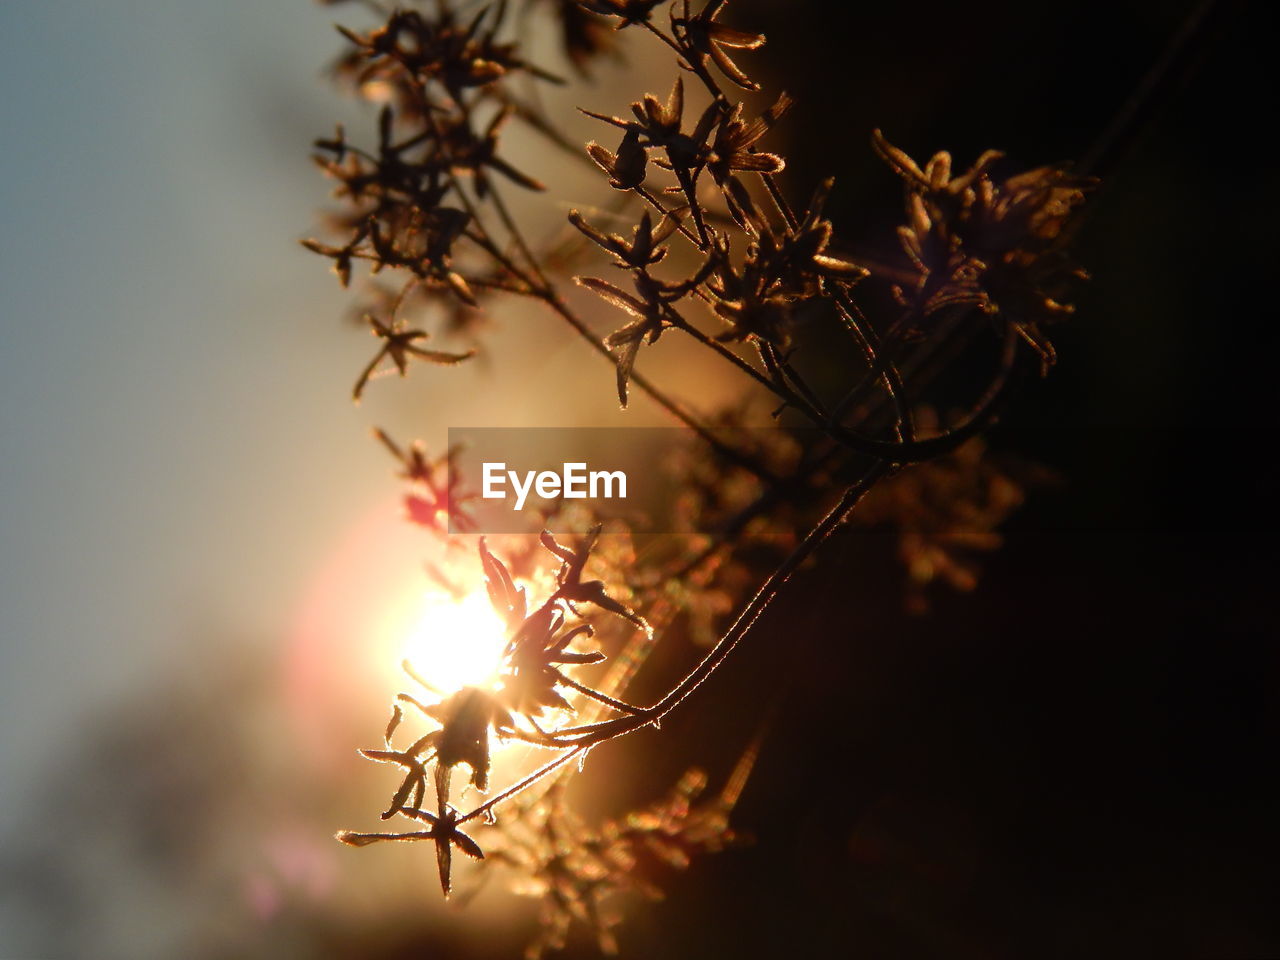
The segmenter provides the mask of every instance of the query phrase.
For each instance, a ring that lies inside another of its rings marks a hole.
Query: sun
[[[442,694],[447,695],[468,686],[494,688],[500,675],[503,653],[507,643],[505,626],[485,595],[478,593],[469,594],[460,599],[434,592],[425,592],[422,596],[420,612],[412,621],[404,636],[401,654],[418,674]]]

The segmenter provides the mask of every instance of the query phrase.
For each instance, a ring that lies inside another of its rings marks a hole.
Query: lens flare
[[[444,595],[428,593],[423,596],[421,612],[409,629],[403,643],[402,655],[420,676],[443,694],[449,694],[467,686],[492,688],[498,679],[506,640],[504,624],[483,594],[470,594],[460,600]]]

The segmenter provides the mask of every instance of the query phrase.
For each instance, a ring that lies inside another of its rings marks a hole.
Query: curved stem
[[[838,527],[869,489],[889,469],[886,463],[877,463],[858,481],[849,487],[834,506],[769,577],[722,638],[693,670],[657,703],[636,715],[557,731],[542,743],[549,747],[587,747],[622,735],[643,726],[658,722],[677,705],[691,694],[719,667],[768,607],[791,576]]]
[[[937,435],[923,439],[896,441],[878,441],[863,437],[837,425],[836,436],[857,452],[867,453],[897,464],[919,462],[952,452],[994,421],[1005,398],[1015,382],[1019,356],[1018,347],[1020,339],[1016,328],[1010,323],[1005,336],[1000,369],[987,389],[963,420]]]
[[[583,753],[588,747],[580,746],[572,748],[558,758],[545,765],[524,779],[467,813],[458,817],[454,823],[458,824],[464,823],[483,815],[501,803],[513,797],[534,784],[576,756]]]
[[[558,681],[579,693],[622,713],[637,715],[643,713],[643,709],[614,698],[595,689],[587,686],[576,681],[561,672]]]
[[[899,442],[914,440],[914,424],[909,405],[905,398],[905,389],[900,375],[896,367],[886,354],[882,342],[846,290],[835,284],[830,289],[842,318],[862,350],[869,367],[867,382],[877,379],[882,381],[895,410],[896,418],[894,433]],[[839,405],[833,415],[834,419],[839,420],[841,412]]]

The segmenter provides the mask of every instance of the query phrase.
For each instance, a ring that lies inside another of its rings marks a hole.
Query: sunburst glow
[[[504,624],[483,594],[470,594],[460,600],[436,593],[425,593],[420,614],[410,627],[403,643],[402,655],[421,677],[445,695],[467,686],[492,687],[499,676],[506,639]]]

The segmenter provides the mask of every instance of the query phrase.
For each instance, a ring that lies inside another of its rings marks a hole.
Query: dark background
[[[643,956],[1275,956],[1280,950],[1276,918],[1276,693],[1273,310],[1268,302],[1276,202],[1265,122],[1269,55],[1256,8],[1217,5],[1130,136],[1117,141],[1076,250],[1094,279],[1077,297],[1077,317],[1054,334],[1061,361],[1047,380],[1029,386],[997,435],[997,444],[1031,454],[1060,471],[1064,486],[1032,497],[973,595],[940,597],[928,618],[899,618],[882,603],[893,575],[868,563],[873,547],[845,540],[849,566],[832,563],[811,587],[814,610],[833,595],[847,598],[847,616],[776,612],[773,625],[731,669],[766,676],[804,633],[819,638],[822,669],[800,669],[739,814],[758,836],[755,849],[708,859],[655,911]],[[787,126],[792,184],[836,174],[832,220],[899,222],[889,175],[867,148],[872,126],[920,160],[945,147],[962,170],[986,147],[1000,147],[1019,169],[1085,156],[1193,11],[1191,4],[786,4],[735,4],[742,23],[767,24],[766,71],[799,100]],[[699,736],[692,711],[673,720]]]

